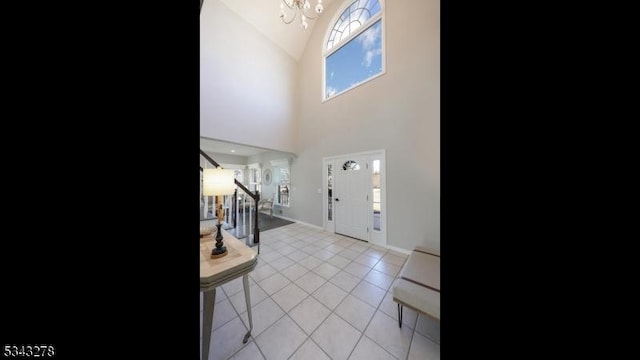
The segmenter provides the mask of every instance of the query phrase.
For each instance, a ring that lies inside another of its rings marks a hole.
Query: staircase
[[[258,246],[258,252],[259,254],[260,232],[258,227],[257,214],[257,205],[260,200],[260,195],[259,191],[252,192],[235,179],[235,183],[237,187],[233,195],[228,195],[222,196],[222,204],[224,212],[224,216],[222,222],[222,228],[239,239],[246,236],[245,241],[248,246]],[[213,196],[202,196],[202,183],[200,191],[201,207],[201,222],[211,222],[212,225],[218,223],[215,214],[215,210],[217,207],[217,197]],[[221,166],[203,151],[200,149],[200,174],[202,182],[202,176],[203,168],[215,168]]]

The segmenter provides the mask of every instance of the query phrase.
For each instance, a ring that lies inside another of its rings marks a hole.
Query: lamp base
[[[223,237],[221,231],[221,224],[219,223],[215,226],[217,226],[217,233],[215,238],[216,240],[216,247],[212,250],[211,254],[211,258],[217,258],[222,257],[228,254],[226,247],[223,244]]]
[[[211,258],[213,259],[215,258],[219,258],[227,255],[228,253],[227,249],[223,246],[220,252],[217,252],[218,249],[214,249],[211,254]]]

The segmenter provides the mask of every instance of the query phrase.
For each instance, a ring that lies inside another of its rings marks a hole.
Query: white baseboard
[[[405,254],[405,255],[409,255],[411,254],[411,250],[407,250],[402,248],[390,245],[386,245],[386,249],[387,248],[394,251]]]
[[[324,228],[320,226],[308,223],[294,219],[278,215],[275,214],[272,216],[280,218],[284,220],[291,221],[295,223],[312,227],[316,229],[323,230],[324,230]]]
[[[276,217],[289,221],[303,225],[309,226],[316,229],[327,232],[327,231],[324,227],[308,223],[294,219],[274,214],[273,216]],[[402,248],[390,245],[387,245],[383,247],[385,247],[390,250],[392,250],[406,255],[410,255],[411,254],[411,250],[409,250]]]

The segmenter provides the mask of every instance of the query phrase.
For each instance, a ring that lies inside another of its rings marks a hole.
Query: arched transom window
[[[384,60],[383,31],[382,23],[383,11],[381,0],[348,0],[340,10],[340,14],[335,20],[326,37],[326,44],[323,50],[324,62],[323,100],[333,97],[370,80],[384,73]]]

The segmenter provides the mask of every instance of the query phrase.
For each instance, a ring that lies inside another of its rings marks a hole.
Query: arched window
[[[343,170],[351,170],[355,171],[360,170],[360,166],[357,162],[352,160],[349,160],[343,164]]]
[[[323,52],[324,62],[323,101],[349,90],[384,73],[384,55],[382,19],[383,15],[383,8],[381,0],[348,0],[342,8],[325,38]]]

